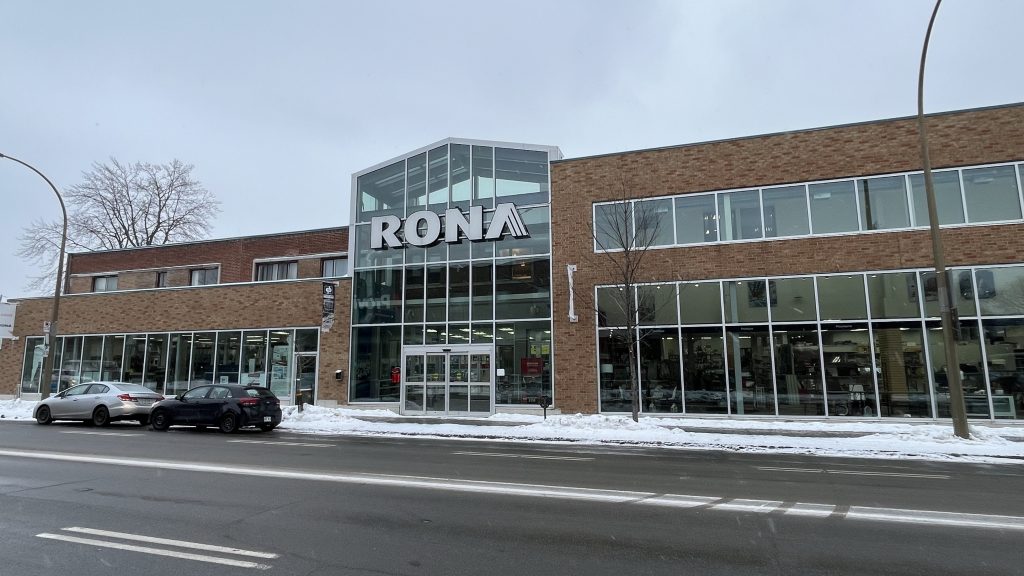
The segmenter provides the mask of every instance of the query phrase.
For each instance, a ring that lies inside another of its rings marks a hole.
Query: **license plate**
[[[153,404],[154,401],[151,399],[140,399],[139,401],[139,405],[149,405]]]
[[[264,423],[265,422],[272,422],[272,417],[267,416],[263,418]]]

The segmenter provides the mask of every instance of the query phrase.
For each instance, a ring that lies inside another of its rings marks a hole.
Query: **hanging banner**
[[[0,303],[0,340],[5,339],[10,339],[14,336],[13,331],[15,319],[16,304],[10,303]]]
[[[332,282],[322,282],[322,317],[321,328],[323,332],[329,332],[333,326],[335,313],[335,299],[336,285]]]

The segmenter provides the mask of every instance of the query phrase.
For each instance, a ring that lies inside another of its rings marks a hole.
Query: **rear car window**
[[[269,389],[261,387],[252,387],[245,389],[246,394],[250,397],[274,397],[273,393]]]
[[[144,386],[135,384],[129,384],[125,383],[123,384],[119,384],[115,385],[122,391],[127,392],[152,392],[152,390]]]

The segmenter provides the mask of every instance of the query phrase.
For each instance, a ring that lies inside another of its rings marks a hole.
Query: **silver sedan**
[[[69,388],[40,402],[35,409],[34,416],[38,424],[49,424],[55,420],[79,420],[99,426],[105,426],[114,420],[136,420],[142,425],[148,424],[151,407],[156,402],[163,399],[162,395],[142,385],[119,382],[93,382]]]

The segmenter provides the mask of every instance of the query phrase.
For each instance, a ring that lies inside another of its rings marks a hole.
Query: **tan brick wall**
[[[593,202],[621,199],[625,187],[631,197],[647,197],[920,170],[916,123],[911,120],[897,120],[563,161],[552,164],[553,295],[556,401],[562,412],[593,412],[597,410],[596,341],[593,309],[589,299],[595,285],[617,282],[605,256],[593,254],[590,226]],[[642,275],[647,281],[662,281],[925,267],[931,265],[931,247],[927,230],[688,247],[649,251]],[[933,165],[937,168],[1024,160],[1024,105],[933,116],[928,121]],[[1024,262],[1024,224],[947,229],[943,231],[948,265]],[[574,280],[579,323],[567,322],[568,290],[566,264],[579,265]]]
[[[62,298],[58,334],[100,334],[130,332],[160,332],[287,327],[319,327],[321,320],[321,281],[307,281],[129,292],[71,295]],[[32,299],[19,302],[14,331],[19,340],[14,342],[6,341],[0,353],[0,394],[16,394],[20,380],[20,373],[27,337],[41,335],[43,321],[49,319],[52,301],[48,299]],[[347,332],[351,287],[347,278],[339,286],[336,307],[338,314],[334,330],[321,336],[320,399],[344,401],[347,384],[334,380],[334,371],[347,366]]]

